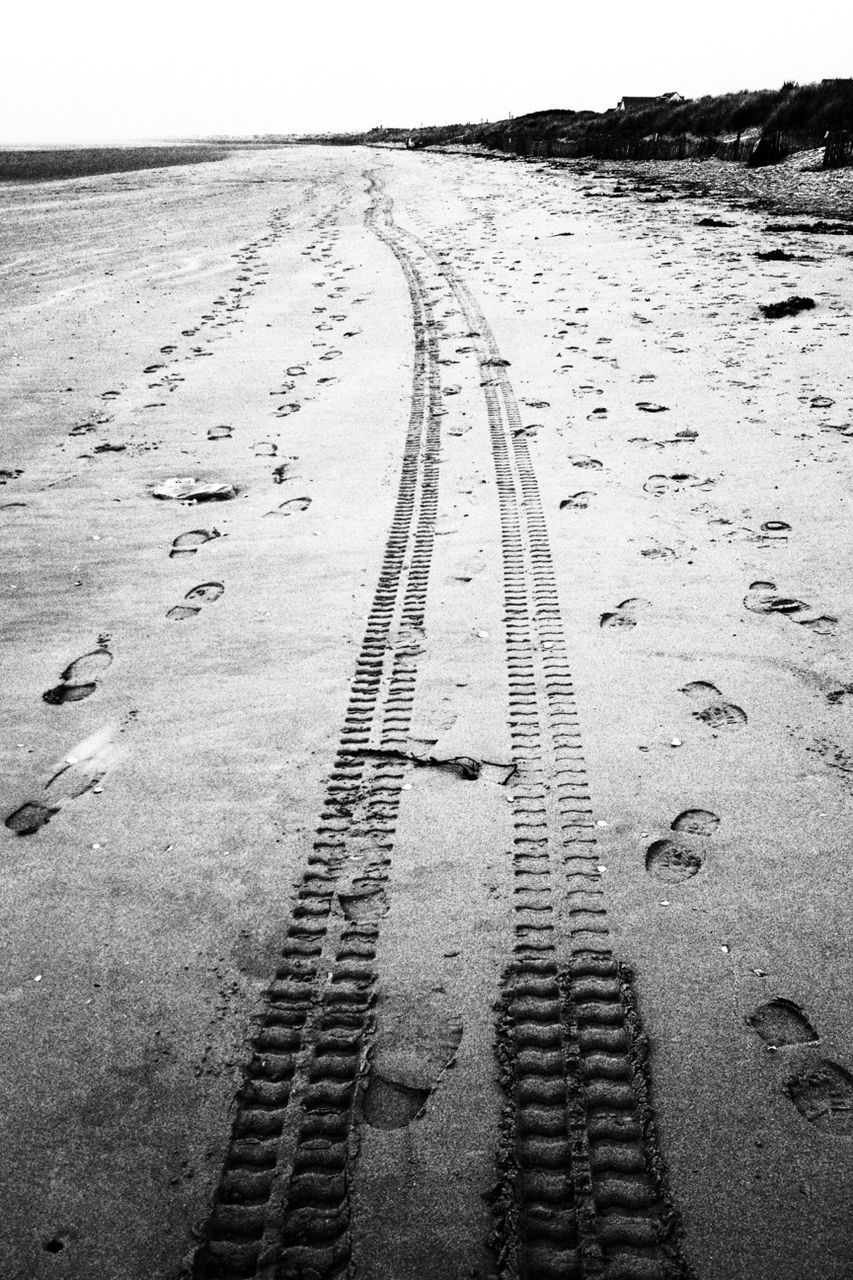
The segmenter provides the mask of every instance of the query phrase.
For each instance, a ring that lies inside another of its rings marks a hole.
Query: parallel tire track
[[[437,512],[440,429],[440,386],[432,310],[424,284],[392,226],[390,204],[372,181],[366,223],[396,256],[406,278],[412,306],[415,340],[413,390],[398,496],[375,594],[355,667],[346,714],[312,850],[298,885],[279,965],[268,991],[237,1100],[231,1136],[212,1210],[192,1266],[195,1280],[308,1277],[317,1280],[347,1275],[349,1267],[349,1176],[355,1141],[353,1115],[364,1076],[372,1031],[376,952],[406,763],[363,752],[405,749],[411,718]]]
[[[669,1280],[689,1274],[679,1249],[680,1229],[668,1193],[651,1110],[648,1058],[628,969],[614,958],[595,846],[594,823],[544,511],[514,392],[493,333],[471,291],[452,271],[449,260],[412,236],[443,273],[464,314],[479,361],[498,491],[503,559],[510,736],[519,771],[511,783],[514,824],[514,957],[505,977],[497,1052],[509,1100],[501,1154],[502,1190],[499,1202],[499,1275],[532,1280],[580,1280],[599,1275],[610,1280]],[[564,892],[556,879],[560,870],[566,875]]]

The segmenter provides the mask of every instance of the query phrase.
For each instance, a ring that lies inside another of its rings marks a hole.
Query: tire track
[[[230,1141],[211,1213],[193,1263],[195,1280],[247,1277],[338,1277],[349,1269],[349,1176],[356,1143],[352,1119],[364,1078],[372,1030],[376,947],[386,896],[398,810],[408,763],[389,754],[405,749],[412,714],[437,510],[440,431],[440,383],[432,308],[422,279],[392,227],[390,203],[371,180],[365,224],[390,248],[404,272],[411,300],[415,343],[412,399],[397,500],[376,589],[350,689],[349,701],[311,855],[299,881],[278,968],[268,990],[237,1099]]]
[[[680,1230],[667,1188],[651,1107],[648,1056],[628,968],[614,957],[596,852],[593,816],[546,524],[537,482],[512,385],[492,331],[470,289],[453,272],[448,258],[412,236],[444,275],[463,312],[479,362],[499,498],[505,600],[510,734],[518,773],[510,783],[514,826],[514,956],[505,976],[498,1033],[498,1056],[508,1100],[500,1159],[501,1187],[497,1203],[499,1275],[527,1280],[585,1280],[596,1275],[612,1280],[665,1280],[689,1275],[680,1252]]]

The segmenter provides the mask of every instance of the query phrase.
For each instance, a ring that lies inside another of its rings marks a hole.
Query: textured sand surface
[[[641,174],[384,151],[292,148],[191,168],[2,189],[2,709],[1,1270],[6,1278],[199,1277],[562,1277],[843,1280],[853,1246],[849,1209],[853,1122],[849,852],[853,798],[853,558],[849,538],[853,424],[853,236],[767,230],[803,219],[762,213],[744,187],[659,202]],[[798,295],[815,308],[769,320],[760,307]]]

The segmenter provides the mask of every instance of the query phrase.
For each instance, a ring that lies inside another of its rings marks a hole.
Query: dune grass
[[[425,146],[479,144],[489,148],[524,155],[585,156],[630,159],[670,159],[716,155],[724,159],[750,160],[757,164],[780,159],[793,151],[820,146],[829,131],[845,137],[853,134],[853,78],[799,86],[790,82],[777,89],[746,90],[624,112],[613,109],[602,112],[549,109],[486,124],[374,129],[365,134],[328,137],[316,141]]]

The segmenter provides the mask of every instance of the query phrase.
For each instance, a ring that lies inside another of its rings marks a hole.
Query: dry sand
[[[184,169],[0,189],[3,287],[3,816],[0,1272],[6,1280],[244,1276],[402,1280],[500,1276],[792,1280],[849,1278],[853,1085],[848,858],[853,800],[850,501],[853,424],[853,236],[770,232],[750,190],[659,202],[631,172],[374,151],[297,148]],[[759,307],[798,295],[815,309],[771,321]]]

